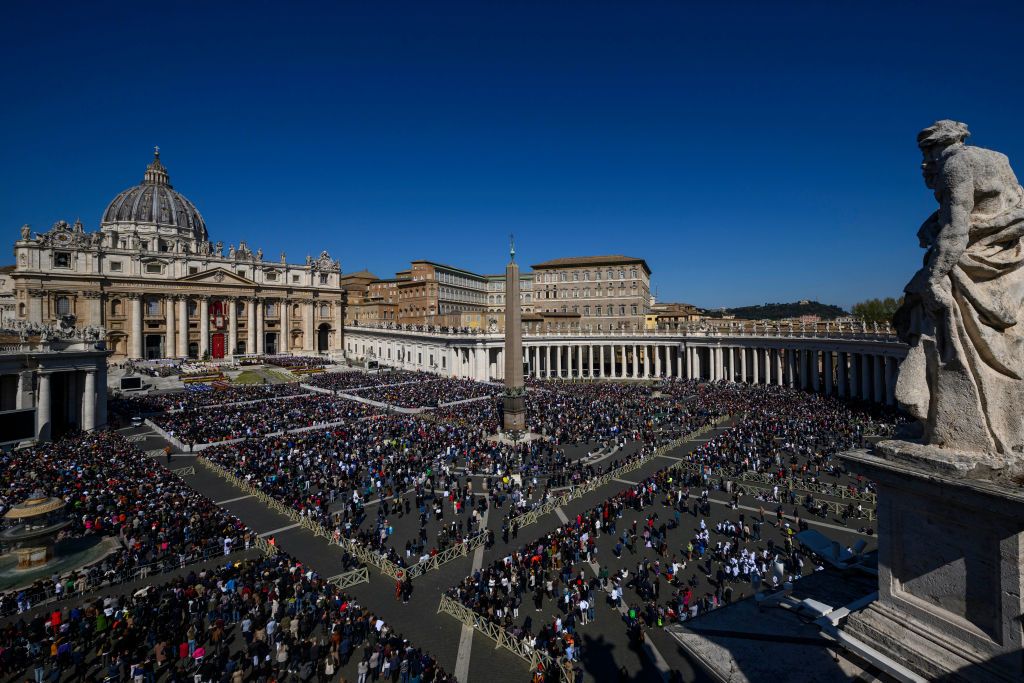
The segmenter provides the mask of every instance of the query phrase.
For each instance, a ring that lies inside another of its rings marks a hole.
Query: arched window
[[[111,315],[116,316],[122,315],[122,303],[119,299],[114,299],[111,303]]]
[[[296,304],[295,304],[293,305],[292,306],[292,315],[296,317],[300,316],[300,305]]]
[[[71,315],[71,304],[69,298],[65,296],[58,296],[55,301],[56,311],[56,315],[62,316]]]
[[[321,304],[320,309],[320,314],[321,318],[326,318],[330,317],[330,305],[325,303],[326,304]]]
[[[637,277],[637,271],[634,267],[631,272],[631,277],[632,279],[636,279]]]
[[[26,313],[26,307],[25,303],[20,303],[19,306],[19,317],[25,317]]]
[[[618,273],[618,276],[620,280],[626,279],[625,278],[625,271],[624,269],[620,269]]]

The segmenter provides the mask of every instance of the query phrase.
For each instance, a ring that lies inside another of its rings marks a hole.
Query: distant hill
[[[740,307],[724,309],[723,313],[734,316],[738,319],[752,320],[793,318],[805,315],[816,315],[825,320],[848,315],[842,308],[832,305],[824,304],[814,301],[803,301],[791,303],[768,303],[761,305]]]

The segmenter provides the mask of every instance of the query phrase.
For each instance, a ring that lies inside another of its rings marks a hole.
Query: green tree
[[[903,296],[898,299],[891,297],[887,297],[883,299],[875,298],[866,300],[855,304],[852,308],[852,314],[856,317],[868,323],[891,323],[894,314],[897,309],[903,302]]]

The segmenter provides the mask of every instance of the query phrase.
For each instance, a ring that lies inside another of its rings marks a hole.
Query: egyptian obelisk
[[[510,261],[506,269],[505,292],[505,323],[504,336],[505,388],[503,396],[503,427],[505,432],[526,432],[526,416],[523,365],[519,268],[515,261],[514,240],[510,240]]]

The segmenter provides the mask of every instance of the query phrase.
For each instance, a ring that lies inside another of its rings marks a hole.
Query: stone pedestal
[[[998,458],[959,453],[904,441],[883,441],[872,451],[852,451],[842,455],[851,468],[878,483],[879,598],[867,608],[850,616],[843,628],[928,679],[975,681],[1024,681],[1024,637],[1022,627],[1024,576],[1024,492],[1007,462]]]
[[[507,432],[525,432],[526,428],[526,418],[525,393],[521,390],[517,393],[511,393],[507,392],[502,398],[503,404],[503,429]]]

